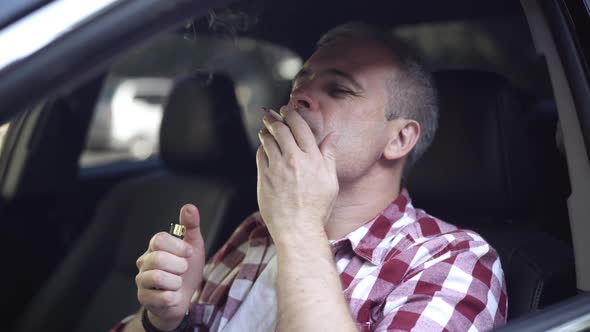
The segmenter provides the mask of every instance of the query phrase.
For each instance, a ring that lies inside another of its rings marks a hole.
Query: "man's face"
[[[388,103],[387,82],[392,79],[396,69],[392,55],[388,49],[373,41],[355,41],[336,42],[323,46],[310,57],[294,81],[289,106],[295,107],[309,125],[318,143],[322,141],[327,134],[334,131],[338,135],[337,152],[338,177],[342,181],[354,181],[368,172],[373,165],[382,161],[382,153],[394,130],[394,121],[387,121],[386,115]]]

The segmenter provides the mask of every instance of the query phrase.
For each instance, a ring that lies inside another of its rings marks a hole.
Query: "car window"
[[[542,58],[538,56],[528,30],[527,21],[521,16],[507,16],[500,18],[451,21],[400,26],[393,30],[395,34],[410,42],[423,56],[425,62],[431,70],[456,69],[472,69],[488,71],[497,73],[509,80],[516,86],[535,95],[542,96],[551,96],[551,86],[544,69],[546,65]]]
[[[124,55],[114,63],[104,84],[98,101],[95,106],[94,116],[87,136],[86,149],[82,154],[79,163],[81,167],[97,166],[123,160],[130,161],[140,161],[158,156],[159,130],[163,109],[175,79],[195,71],[222,72],[230,76],[234,81],[238,100],[242,107],[244,120],[251,142],[255,144],[257,133],[260,128],[262,112],[256,111],[263,106],[277,107],[287,99],[291,80],[301,67],[302,59],[287,49],[267,43],[246,38],[203,36],[183,36],[179,34],[169,34]]]

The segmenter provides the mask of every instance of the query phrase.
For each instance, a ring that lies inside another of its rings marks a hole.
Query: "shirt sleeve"
[[[475,235],[471,240],[455,243],[446,250],[435,254],[418,267],[411,269],[400,285],[389,294],[383,307],[382,318],[376,324],[374,331],[485,331],[504,324],[506,320],[507,300],[504,278],[499,258],[495,250],[479,236]]]

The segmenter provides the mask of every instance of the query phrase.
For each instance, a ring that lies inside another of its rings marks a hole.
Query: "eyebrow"
[[[361,84],[350,74],[344,71],[334,68],[329,68],[324,70],[319,74],[326,75],[330,75],[339,77],[344,79],[354,86],[354,88],[358,90],[363,90]],[[293,80],[294,82],[301,78],[309,75],[309,71],[304,68],[303,67],[296,75]]]

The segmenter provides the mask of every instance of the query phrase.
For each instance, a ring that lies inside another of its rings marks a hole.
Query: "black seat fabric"
[[[39,297],[35,299],[17,331],[106,331],[125,315],[138,310],[134,278],[137,272],[135,261],[145,250],[151,236],[158,231],[167,231],[170,223],[178,220],[179,208],[186,203],[193,203],[200,209],[201,225],[208,257],[213,253],[241,220],[255,209],[255,165],[253,149],[249,146],[232,82],[223,75],[194,75],[177,81],[166,106],[161,126],[160,149],[164,170],[124,182],[112,191],[98,208],[94,219],[56,274],[52,276]]]
[[[432,146],[415,166],[408,179],[407,184],[416,205],[441,218],[462,227],[476,231],[489,241],[499,253],[505,274],[508,294],[508,317],[514,318],[575,294],[575,277],[572,247],[534,227],[537,200],[548,199],[552,188],[540,187],[532,156],[526,122],[524,114],[528,98],[514,88],[504,79],[493,73],[466,70],[450,70],[435,73],[435,81],[439,91],[440,113],[439,128]],[[563,216],[562,222],[567,222],[567,216]]]
[[[483,222],[490,218],[522,215],[530,205],[530,190],[534,177],[534,169],[531,164],[523,111],[525,107],[519,95],[505,80],[493,73],[470,71],[442,71],[434,74],[439,96],[440,110],[439,129],[432,145],[421,161],[417,163],[411,175],[411,188],[414,196],[429,208],[429,212],[441,217],[452,218],[455,224],[472,224],[477,221]]]

